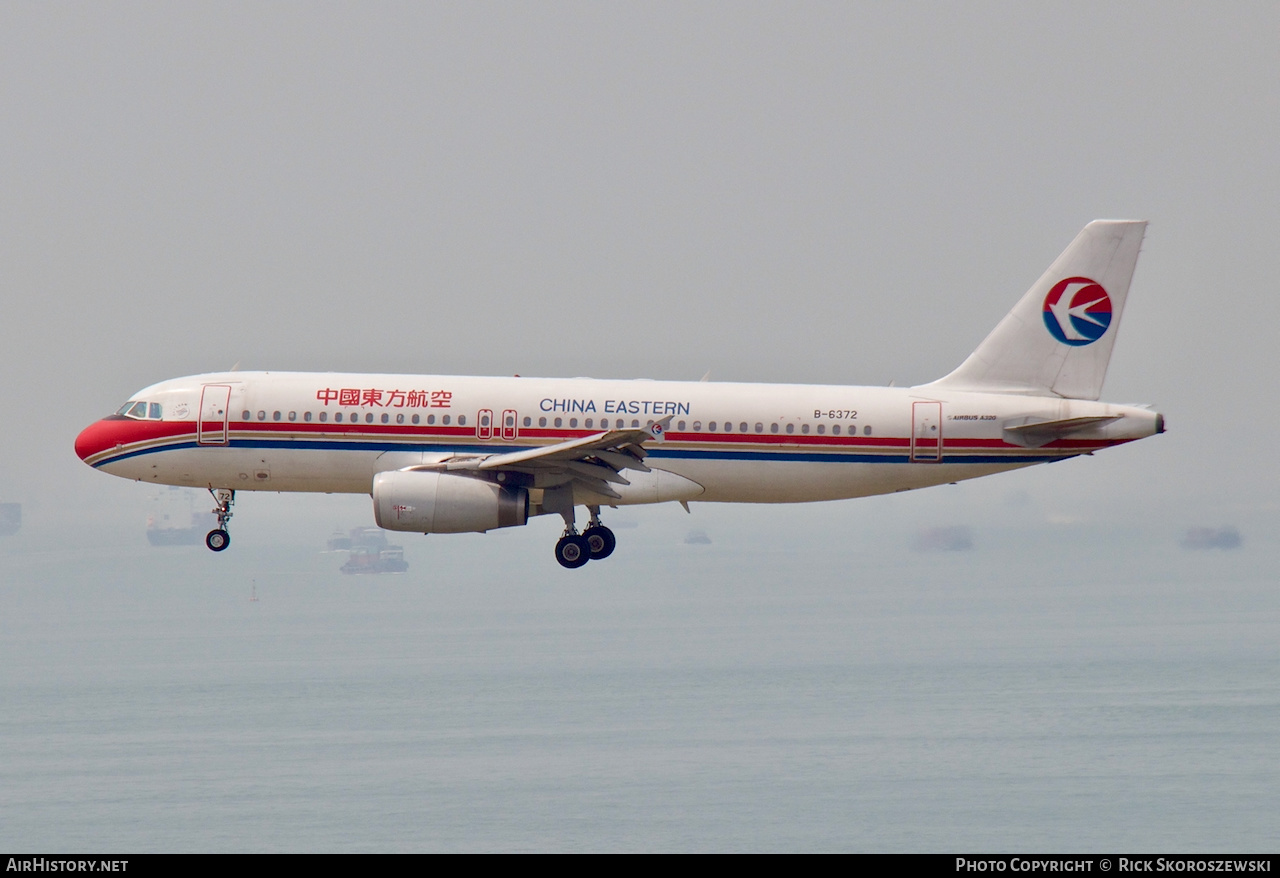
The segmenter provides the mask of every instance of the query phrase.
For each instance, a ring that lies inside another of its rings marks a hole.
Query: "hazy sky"
[[[1028,491],[1037,509],[1109,519],[1241,525],[1247,540],[1271,539],[1277,519],[1274,397],[1280,120],[1276,4],[1068,3],[645,3],[639,4],[6,3],[0,6],[0,217],[4,430],[0,499],[23,501],[31,528],[69,518],[100,522],[141,502],[140,487],[90,471],[71,451],[77,430],[161,378],[230,368],[611,376],[869,384],[931,381],[959,363],[1088,220],[1107,216],[1151,221],[1103,399],[1159,405],[1171,432],[1100,456],[947,490],[948,517],[970,519]],[[936,501],[921,499],[903,513],[924,518]],[[263,498],[262,511],[298,508]]]

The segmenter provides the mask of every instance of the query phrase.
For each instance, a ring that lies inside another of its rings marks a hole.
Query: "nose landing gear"
[[[230,543],[230,537],[228,529],[228,522],[232,516],[231,507],[234,503],[235,494],[234,490],[221,488],[215,489],[210,486],[209,490],[217,505],[212,511],[217,517],[218,523],[217,527],[206,535],[206,547],[215,552],[220,552],[226,549]]]

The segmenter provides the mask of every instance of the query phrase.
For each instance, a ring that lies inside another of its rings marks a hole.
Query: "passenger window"
[[[693,421],[693,429],[696,433],[701,431],[701,421]]]
[[[427,424],[434,425],[435,421],[435,415],[433,414],[427,416]],[[418,423],[419,415],[413,415],[413,423]]]
[[[288,415],[288,420],[293,423],[297,418],[296,411],[290,411]]]
[[[557,428],[561,427],[563,422],[562,418],[558,417],[554,419],[553,426]]]
[[[458,418],[458,425],[464,426],[466,422],[466,416],[461,414]],[[448,415],[445,419],[447,420]]]
[[[763,433],[763,424],[758,422],[755,425],[755,433]]]
[[[639,420],[637,419],[633,419],[632,424],[632,428],[638,428],[639,426]]]
[[[527,416],[523,418],[523,427],[530,427],[532,423],[532,419]]]
[[[715,432],[717,428],[717,422],[713,421],[709,423],[708,428],[710,432]]]
[[[841,426],[837,424],[838,425],[833,425],[832,431],[834,435],[840,435],[841,431]]]
[[[821,435],[824,434],[826,429],[825,424],[818,424],[817,427],[817,433]]]
[[[569,425],[572,428],[576,428],[578,424],[577,418],[571,418]]]
[[[248,409],[242,412],[242,420],[247,421],[251,419],[251,413]]]
[[[740,422],[740,432],[744,433],[748,432],[748,424],[745,422]]]
[[[337,412],[334,418],[336,423],[341,423],[343,420],[343,413]]]
[[[404,414],[399,412],[396,416],[396,424],[404,424]]]
[[[451,423],[451,416],[445,414],[442,418],[441,423],[446,426]]]
[[[308,411],[304,413],[304,421],[308,422],[312,422],[312,412]]]
[[[387,413],[383,413],[381,417],[381,423],[385,424],[389,423],[390,419],[390,415]]]
[[[417,413],[412,416],[412,423],[416,425],[419,423],[420,417]],[[433,420],[434,416],[431,416]]]
[[[273,414],[273,420],[279,422],[282,418],[282,413],[279,411],[275,411]]]
[[[808,434],[810,431],[810,424],[803,424],[801,428],[802,434]]]
[[[505,427],[513,427],[515,424],[514,416],[507,416],[505,419]]]
[[[779,431],[779,425],[776,423],[772,423],[770,428],[770,432],[776,435]]]
[[[326,422],[328,418],[328,413],[325,411],[321,411],[319,414],[319,420],[322,422]]]
[[[593,419],[589,418],[584,421],[584,427],[588,429],[593,429]]]
[[[795,425],[789,422],[786,426],[786,433],[790,434],[794,434]]]
[[[366,423],[373,423],[374,419],[373,413],[366,413]]]
[[[601,419],[600,425],[602,429],[608,429],[609,425],[609,419]]]
[[[865,436],[870,436],[872,433],[872,427],[869,425],[863,427],[863,432]]]
[[[684,420],[677,422],[677,429],[680,431],[686,431],[686,424]]]
[[[538,423],[538,427],[546,427],[547,423],[547,419],[544,417],[540,417]]]
[[[265,421],[266,417],[265,411],[261,410],[257,412],[257,419],[260,421]]]

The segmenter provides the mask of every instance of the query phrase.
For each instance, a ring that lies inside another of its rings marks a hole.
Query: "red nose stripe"
[[[75,450],[80,459],[87,461],[91,457],[118,447],[122,448],[136,443],[192,432],[195,424],[187,422],[141,421],[118,416],[112,416],[89,425],[76,437]]]

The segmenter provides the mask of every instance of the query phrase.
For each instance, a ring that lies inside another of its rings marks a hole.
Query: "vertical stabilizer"
[[[954,372],[924,387],[943,389],[1061,396],[1067,398],[1096,400],[1100,394],[1145,229],[1146,221],[1099,220],[1089,223],[975,351]]]

